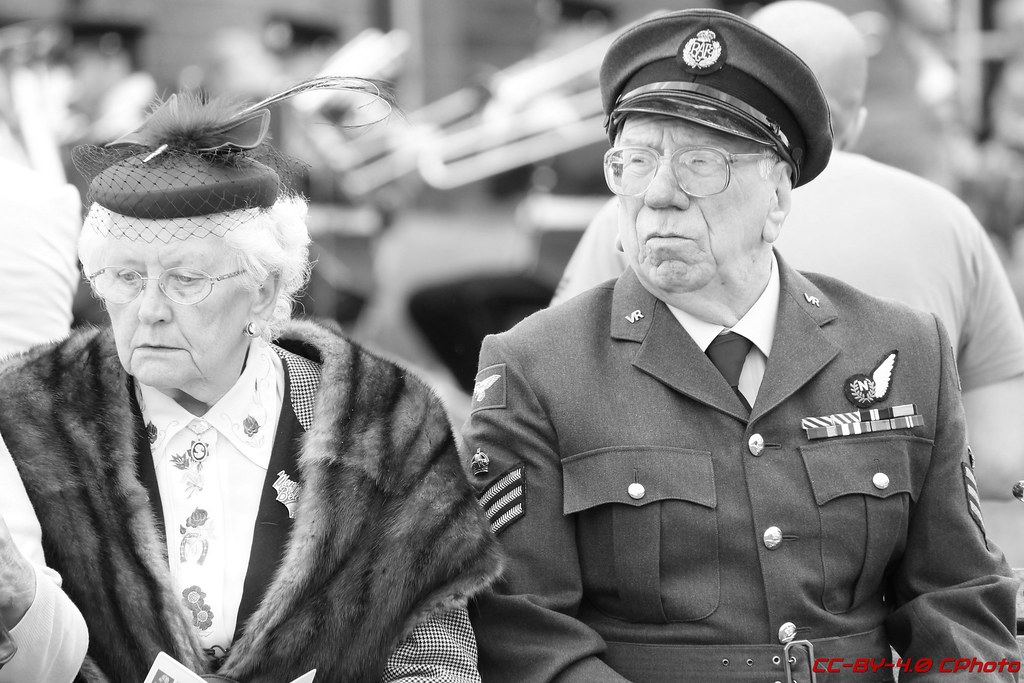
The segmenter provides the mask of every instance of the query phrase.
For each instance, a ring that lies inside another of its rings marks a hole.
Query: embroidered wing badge
[[[888,395],[899,351],[893,350],[883,358],[876,368],[871,371],[871,375],[859,374],[852,375],[844,382],[844,393],[848,401],[858,408],[865,408],[885,399]]]

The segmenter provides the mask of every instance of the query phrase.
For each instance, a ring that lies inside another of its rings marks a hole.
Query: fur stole
[[[318,681],[378,681],[388,656],[415,625],[428,616],[460,605],[497,579],[502,559],[463,471],[445,409],[427,386],[406,370],[311,322],[292,322],[278,342],[283,348],[323,364],[312,424],[298,446],[297,464],[303,490],[280,567],[218,674],[248,683],[282,683],[316,667]],[[64,578],[64,589],[85,615],[90,635],[89,656],[78,680],[142,681],[158,651],[165,650],[196,671],[205,672],[206,664],[178,596],[172,591],[162,530],[157,528],[136,468],[140,416],[133,412],[110,329],[78,331],[63,341],[11,358],[0,367],[0,430],[13,456],[41,523],[47,560]]]

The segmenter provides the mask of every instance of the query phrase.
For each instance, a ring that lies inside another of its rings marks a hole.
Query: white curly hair
[[[257,291],[271,276],[280,279],[281,287],[272,315],[259,330],[259,335],[268,342],[277,337],[283,324],[291,318],[294,302],[308,281],[310,273],[309,250],[311,239],[306,222],[308,202],[297,194],[280,197],[273,206],[264,210],[243,210],[201,217],[192,220],[212,220],[230,227],[220,237],[234,254],[235,269],[244,271],[239,280],[248,289]],[[125,218],[93,204],[85,220],[78,244],[79,257],[86,274],[94,273],[110,239],[127,239],[123,226]],[[119,223],[117,230],[111,230],[115,222]]]

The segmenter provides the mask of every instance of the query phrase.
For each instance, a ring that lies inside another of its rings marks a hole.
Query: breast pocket
[[[715,486],[711,452],[654,446],[600,449],[571,456],[563,461],[564,514],[576,516],[578,549],[586,599],[596,608],[616,618],[646,623],[663,623],[701,619],[717,610],[720,590]]]
[[[901,437],[847,439],[835,438],[800,448],[818,507],[821,525],[821,557],[824,574],[822,602],[825,608],[834,613],[846,612],[881,592],[884,573],[889,561],[904,548],[911,504],[917,498],[932,446],[929,440],[909,436]]]

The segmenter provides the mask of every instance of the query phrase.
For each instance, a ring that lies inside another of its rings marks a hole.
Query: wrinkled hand
[[[8,628],[14,628],[28,610],[34,600],[36,587],[35,582],[35,572],[32,566],[17,548],[4,519],[0,515],[0,621]]]

